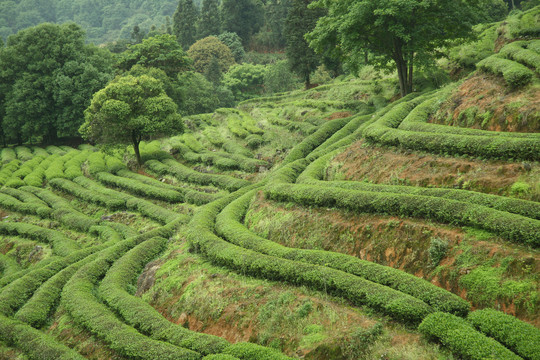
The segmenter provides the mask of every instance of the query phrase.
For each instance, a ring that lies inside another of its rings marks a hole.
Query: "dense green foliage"
[[[51,24],[43,24],[24,30],[9,38],[7,45],[0,50],[0,117],[2,121],[2,133],[4,142],[16,142],[20,144],[29,141],[56,141],[58,137],[76,136],[78,128],[82,122],[84,109],[89,105],[92,94],[102,88],[112,77],[112,57],[108,52],[91,45],[84,45],[85,38],[82,29],[74,24],[55,25]]]
[[[90,140],[109,145],[124,144],[132,144],[138,161],[140,163],[139,143],[149,136],[162,134],[173,129],[180,132],[183,128],[180,116],[176,112],[178,107],[164,92],[162,83],[153,78],[144,75],[140,77],[130,76],[119,78],[94,95],[91,105],[85,112],[85,121],[80,130],[84,137]]]

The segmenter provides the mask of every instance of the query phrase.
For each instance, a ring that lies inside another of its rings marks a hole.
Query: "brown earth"
[[[533,85],[515,90],[509,89],[502,77],[480,73],[468,79],[442,104],[440,110],[428,121],[433,123],[493,131],[516,132],[540,132],[540,87]]]
[[[307,208],[296,206],[292,207],[266,200],[259,194],[246,218],[246,225],[253,231],[285,246],[297,248],[320,249],[348,254],[366,260],[400,269],[425,279],[470,301],[474,308],[482,308],[488,305],[483,302],[475,303],[476,299],[470,297],[460,280],[485,263],[489,263],[493,267],[499,267],[503,262],[511,260],[500,281],[531,279],[536,282],[534,274],[540,273],[540,253],[494,238],[484,241],[475,240],[460,228],[415,219],[368,215],[330,209]],[[522,296],[511,298],[498,298],[492,305],[508,313],[539,326],[538,304],[531,311],[530,302],[535,302],[534,296],[526,301]],[[448,249],[438,268],[431,263],[429,250],[432,238],[442,239],[448,242]],[[471,264],[467,263],[470,257],[476,259]]]
[[[327,180],[336,180],[368,181],[381,184],[408,185],[426,187],[444,187],[471,190],[499,195],[510,195],[511,186],[516,182],[530,179],[534,190],[534,183],[538,184],[540,177],[540,166],[536,164],[511,163],[500,161],[487,161],[459,158],[450,158],[429,154],[419,154],[415,152],[404,152],[396,149],[373,146],[366,146],[362,140],[355,143],[333,160],[327,170]],[[533,191],[524,199],[540,201],[540,195]]]

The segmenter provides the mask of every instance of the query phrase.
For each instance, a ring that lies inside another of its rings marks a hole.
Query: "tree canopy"
[[[183,130],[183,126],[181,118],[177,111],[177,106],[166,94],[160,81],[146,75],[135,77],[130,75],[123,77],[118,77],[93,96],[90,106],[85,110],[85,121],[79,130],[85,139],[107,145],[132,144],[139,164],[141,164],[139,145],[141,141],[150,137],[165,134],[170,134],[175,131],[179,132]]]
[[[176,40],[175,35],[161,34],[143,40],[141,44],[132,45],[128,47],[127,51],[121,54],[117,65],[121,70],[126,71],[130,70],[135,65],[141,65],[145,67],[151,67],[158,68],[164,71],[168,76],[175,77],[179,72],[184,71],[191,65],[191,61]]]
[[[82,121],[84,109],[89,105],[92,94],[103,87],[112,77],[113,56],[107,51],[84,43],[84,33],[78,25],[72,23],[60,25],[46,23],[23,30],[9,37],[7,45],[0,49],[0,115],[2,119],[2,128],[7,140],[21,143],[25,141],[53,141],[58,137],[75,136]]]
[[[470,35],[474,14],[472,1],[440,0],[425,1],[421,0],[344,0],[338,1],[316,0],[311,7],[328,8],[328,14],[320,19],[315,28],[308,36],[311,46],[319,52],[327,51],[329,45],[339,49],[345,60],[353,66],[363,58],[366,51],[372,53],[372,62],[380,68],[388,68],[389,63],[393,62],[398,74],[402,96],[412,92],[414,66],[428,64],[433,58],[437,49],[458,38]]]
[[[320,63],[320,57],[309,46],[307,42],[304,38],[304,35],[315,27],[318,19],[324,14],[324,10],[318,8],[312,9],[308,7],[312,0],[292,0],[292,4],[286,21],[285,36],[287,43],[286,52],[289,62],[291,70],[301,77],[308,89],[310,85],[310,76]]]
[[[178,5],[173,17],[173,34],[176,35],[178,41],[185,50],[195,42],[196,32],[196,24],[199,16],[198,11],[194,5],[193,0],[179,0]]]
[[[193,59],[194,63],[193,65],[196,71],[201,73],[205,73],[213,58],[217,59],[222,73],[225,73],[235,62],[233,54],[227,46],[217,38],[213,36],[210,36],[198,41],[191,46],[188,51],[188,55]]]

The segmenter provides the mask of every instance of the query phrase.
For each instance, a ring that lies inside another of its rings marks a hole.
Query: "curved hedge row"
[[[534,77],[534,72],[525,66],[517,62],[506,59],[500,55],[496,54],[482,60],[476,64],[477,68],[490,73],[502,75],[508,85],[515,88],[526,85],[531,82]]]
[[[25,203],[12,196],[6,194],[2,192],[5,188],[0,191],[0,206],[1,208],[9,210],[23,214],[30,214],[35,215],[37,214],[42,217],[49,217],[52,211],[49,207],[41,204]]]
[[[8,222],[2,221],[0,224],[0,233],[6,235],[11,235],[34,239],[41,242],[50,244],[55,255],[66,256],[80,249],[80,246],[72,240],[66,237],[61,233],[57,231],[21,222]]]
[[[367,305],[396,319],[408,323],[417,324],[427,315],[434,311],[429,305],[411,296],[389,288],[341,271],[321,266],[288,260],[262,254],[227,242],[215,235],[212,231],[217,214],[232,200],[241,195],[242,190],[232,195],[207,205],[194,215],[190,225],[187,237],[191,244],[213,262],[219,265],[231,268],[242,273],[273,280],[285,281],[290,283],[309,286],[319,290],[328,291],[344,297],[357,305]]]
[[[116,173],[120,176],[138,181],[142,183],[165,189],[179,192],[183,194],[185,202],[197,205],[202,205],[213,201],[220,197],[220,195],[208,193],[187,188],[174,186],[157,180],[150,177],[134,173],[127,170],[123,170]]]
[[[17,159],[17,157],[14,149],[5,147],[4,149],[3,147],[0,153],[0,159],[2,162],[3,163],[8,163],[13,161]]]
[[[32,154],[32,152],[30,148],[23,146],[18,146],[14,149],[18,159],[24,162],[28,161],[34,158],[34,154]]]
[[[287,164],[296,160],[304,158],[333,135],[347,124],[351,120],[350,116],[349,118],[342,118],[329,121],[318,128],[318,130],[305,138],[302,142],[294,147],[288,154],[283,161],[283,164]]]
[[[225,175],[211,174],[201,173],[194,170],[171,159],[167,159],[162,162],[155,160],[146,161],[145,165],[147,166],[153,171],[161,175],[171,175],[181,181],[191,182],[202,185],[211,185],[231,191],[237,190],[251,184],[248,181]]]
[[[76,183],[70,180],[57,178],[50,181],[49,184],[54,188],[89,202],[98,204],[99,205],[112,210],[121,209],[125,209],[125,200],[117,197],[111,197],[110,194],[105,194],[91,190]]]
[[[84,358],[73,350],[58,342],[50,336],[40,331],[18,321],[12,320],[0,314],[0,339],[4,341],[9,345],[21,350],[29,359],[42,360],[84,360]]]
[[[149,360],[158,359],[199,359],[202,357],[198,353],[163,342],[151,339],[141,334],[118,319],[115,314],[99,301],[93,291],[95,285],[106,272],[112,263],[140,242],[141,238],[134,238],[117,244],[107,249],[96,259],[80,268],[66,284],[62,292],[62,303],[75,321],[108,343],[111,349],[115,350],[126,356]]]
[[[540,139],[534,138],[523,138],[499,136],[486,136],[460,135],[447,133],[445,128],[442,132],[423,132],[402,130],[397,128],[408,115],[418,104],[426,99],[427,95],[418,97],[410,101],[399,104],[376,121],[365,128],[362,133],[368,141],[393,146],[401,146],[409,149],[433,152],[486,157],[493,158],[507,158],[531,160],[540,160]]]
[[[110,268],[99,287],[99,292],[107,304],[124,318],[129,325],[155,339],[165,341],[177,346],[189,349],[205,355],[223,351],[230,344],[225,340],[218,337],[199,333],[191,331],[179,325],[172,323],[166,319],[156,310],[143,300],[128,293],[127,288],[137,277],[147,263],[162,251],[166,246],[167,241],[163,238],[153,238],[131,249]]]
[[[540,203],[536,202],[464,190],[445,188],[427,188],[411,186],[374,184],[352,181],[320,181],[324,176],[327,162],[337,153],[331,153],[316,160],[307,166],[305,170],[297,179],[297,183],[314,185],[326,187],[336,187],[344,189],[375,192],[427,196],[466,202],[520,215],[534,219],[540,220]]]
[[[431,132],[441,134],[470,135],[470,136],[501,137],[507,139],[507,141],[513,141],[513,139],[520,139],[540,140],[540,135],[536,133],[522,133],[512,132],[490,131],[452,126],[428,123],[427,122],[431,115],[437,111],[442,101],[450,91],[454,89],[454,85],[441,90],[417,106],[406,116],[398,127],[398,129],[403,130],[421,132]]]
[[[143,183],[132,179],[114,175],[106,172],[96,173],[95,176],[101,183],[123,189],[135,194],[155,199],[173,203],[178,202],[182,202],[184,198],[184,195],[178,191],[166,189]]]
[[[343,254],[318,250],[291,249],[258,236],[249,231],[241,222],[247,211],[251,198],[255,195],[254,191],[246,194],[230,203],[216,218],[216,231],[231,243],[246,248],[265,254],[285,259],[328,267],[352,274],[412,296],[432,306],[435,310],[453,313],[457,315],[464,316],[468,313],[470,306],[467,301],[418,277],[390,267],[367,261]]]
[[[20,188],[22,190],[30,192],[36,195],[47,203],[53,210],[50,214],[50,216],[69,228],[84,232],[87,232],[93,225],[98,225],[99,221],[96,219],[88,216],[74,209],[64,198],[60,197],[48,190],[40,188],[28,186],[25,186]]]
[[[271,199],[279,201],[291,201],[305,205],[343,208],[358,212],[378,213],[425,218],[452,224],[480,227],[515,242],[536,247],[540,246],[540,221],[483,206],[448,199],[425,196],[389,193],[378,193],[356,190],[335,188],[324,186],[283,184],[274,183],[267,186],[264,190],[266,196]]]
[[[540,360],[540,330],[532,325],[524,322],[514,317],[493,309],[482,310],[471,312],[467,318],[474,327],[486,335],[493,338],[526,359],[535,360]]]
[[[0,293],[0,313],[6,315],[11,315],[22,306],[43,283],[52,277],[58,272],[70,265],[83,259],[97,251],[103,249],[98,246],[78,251],[71,255],[58,260],[54,260],[43,267],[28,271],[22,276],[3,287]]]
[[[540,54],[536,51],[534,51],[534,45],[527,49],[527,48],[531,42],[523,41],[515,41],[504,46],[498,53],[506,58],[513,60],[534,68],[537,74],[540,74]]]
[[[21,161],[17,159],[13,159],[8,163],[1,168],[0,173],[0,185],[4,185],[5,184],[9,181],[12,176],[13,173],[18,169],[21,164]],[[7,149],[2,149],[5,150]]]
[[[493,339],[487,337],[474,329],[466,320],[447,313],[438,312],[432,314],[425,318],[418,328],[419,331],[430,338],[439,340],[443,345],[447,346],[455,353],[465,358],[473,360],[498,359],[499,360],[519,360],[521,358]]]

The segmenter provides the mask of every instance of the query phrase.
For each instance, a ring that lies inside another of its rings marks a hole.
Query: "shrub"
[[[439,340],[442,344],[449,347],[452,352],[467,359],[476,360],[494,359],[517,360],[521,358],[496,341],[483,335],[475,330],[467,321],[463,319],[450,314],[438,312],[427,316],[417,329],[426,336]]]
[[[261,146],[264,142],[264,140],[262,136],[255,134],[253,134],[246,137],[247,146],[251,149],[253,150],[256,149]]]
[[[430,246],[428,250],[430,260],[433,267],[438,266],[440,262],[446,255],[448,248],[448,241],[438,238],[432,238],[430,242]]]
[[[127,289],[130,284],[136,281],[138,275],[147,263],[162,251],[166,247],[167,239],[155,237],[140,244],[129,251],[113,265],[107,273],[100,286],[99,291],[106,303],[115,310],[132,326],[153,338],[169,342],[174,345],[196,351],[204,355],[219,352],[229,345],[227,341],[218,337],[199,333],[188,330],[167,320],[158,312],[143,300],[128,293]]]
[[[477,65],[478,68],[485,71],[496,74],[501,74],[509,86],[514,87],[514,88],[526,85],[531,82],[534,76],[534,72],[533,72],[525,66],[513,61],[505,59],[496,55],[493,55],[481,61]]]
[[[242,273],[273,280],[277,280],[304,285],[345,297],[356,305],[366,304],[396,319],[409,323],[419,323],[425,316],[433,311],[431,307],[417,299],[392,289],[344,272],[320,266],[278,258],[242,248],[221,239],[213,233],[213,223],[218,212],[229,202],[251,188],[246,189],[208,205],[195,214],[190,224],[188,235],[188,239],[194,248],[200,251],[213,262],[221,266],[226,266]]]
[[[50,181],[49,184],[54,188],[63,191],[83,200],[100,205],[112,210],[125,209],[125,200],[118,197],[111,197],[110,194],[105,194],[92,190],[86,188],[76,183],[66,179],[57,178]]]
[[[131,192],[135,194],[156,199],[174,203],[183,201],[184,195],[178,191],[166,189],[152,185],[142,183],[136,180],[110,174],[111,173],[102,172],[95,175],[98,180],[104,184],[114,186]]]
[[[34,156],[29,148],[28,148],[24,146],[18,146],[15,148],[15,152],[18,159],[24,162],[31,160]]]
[[[534,360],[540,359],[540,330],[532,325],[524,322],[514,317],[492,309],[486,309],[477,311],[470,313],[467,319],[480,331],[486,335],[498,341],[524,358]]]
[[[254,192],[249,192],[229,204],[216,218],[215,230],[230,242],[239,246],[253,250],[257,252],[293,261],[323,266],[349,273],[378,284],[386,286],[405,294],[412,296],[434,307],[436,310],[450,312],[464,316],[469,310],[469,304],[463,299],[422,279],[393,268],[362,260],[347,255],[317,250],[291,249],[275,243],[252,233],[241,222],[245,215]],[[384,292],[380,290],[377,296],[385,296]],[[369,305],[369,295],[367,301]]]
[[[19,349],[31,359],[52,360],[83,360],[84,358],[75,351],[60,343],[50,336],[40,331],[18,321],[12,320],[0,314],[0,339],[10,344]]]
[[[224,175],[200,173],[189,168],[171,159],[160,162],[153,160],[147,161],[146,164],[151,170],[161,175],[169,174],[175,176],[178,180],[183,181],[191,182],[202,185],[213,185],[230,191],[234,191],[250,184],[248,181],[239,179]]]
[[[279,201],[292,201],[304,205],[345,208],[354,211],[362,212],[381,213],[393,215],[421,217],[443,222],[468,226],[476,226],[495,233],[511,241],[522,243],[536,247],[540,246],[540,239],[537,235],[540,231],[540,221],[478,205],[447,199],[415,195],[387,193],[378,193],[355,190],[332,188],[309,185],[271,184],[265,188],[265,195],[269,198]]]
[[[180,348],[167,343],[151,339],[141,334],[131,327],[118,320],[115,314],[99,301],[93,291],[94,286],[107,271],[112,263],[134,246],[143,241],[143,236],[123,241],[105,250],[96,259],[81,267],[65,285],[62,295],[63,304],[74,320],[109,344],[110,348],[127,357],[135,357],[143,359],[199,359],[200,355],[192,351]]]
[[[25,237],[50,244],[55,254],[61,256],[66,256],[80,248],[80,246],[72,240],[66,237],[59,232],[56,231],[25,223],[13,222],[0,222],[0,233]]]
[[[1,150],[0,157],[2,163],[9,163],[17,159],[17,156],[14,149],[10,148],[4,148]]]

